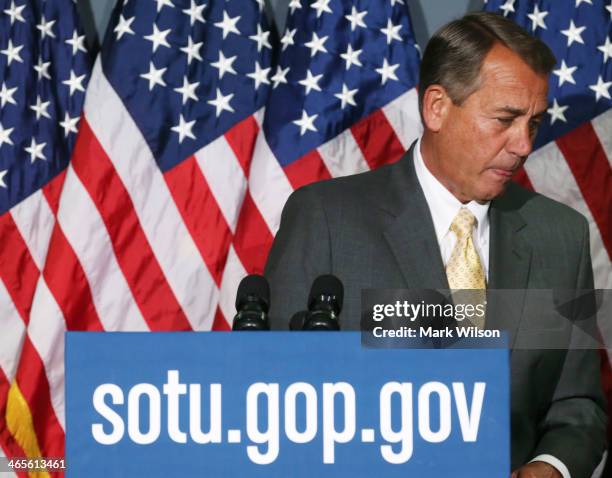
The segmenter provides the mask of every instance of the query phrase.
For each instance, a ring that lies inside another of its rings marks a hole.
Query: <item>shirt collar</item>
[[[429,170],[425,164],[421,152],[421,138],[419,138],[414,149],[414,159],[416,174],[431,213],[438,242],[448,233],[451,224],[461,207],[466,207],[474,215],[477,220],[477,233],[480,239],[486,239],[483,237],[488,227],[488,213],[490,201],[483,204],[473,201],[463,205]]]

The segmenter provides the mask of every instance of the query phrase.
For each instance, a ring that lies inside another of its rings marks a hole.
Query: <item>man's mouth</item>
[[[491,171],[497,176],[501,178],[508,179],[512,177],[514,175],[515,171],[514,169],[492,168],[491,167]]]

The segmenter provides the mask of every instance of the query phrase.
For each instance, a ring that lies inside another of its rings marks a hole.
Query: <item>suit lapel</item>
[[[501,293],[495,293],[489,296],[487,307],[487,328],[508,330],[510,337],[510,346],[514,343],[522,314],[531,263],[532,253],[531,247],[524,237],[523,232],[526,224],[523,218],[517,211],[517,206],[512,203],[511,193],[509,190],[503,197],[492,202],[490,213],[490,245],[489,290],[511,289],[515,292]]]
[[[448,284],[436,237],[432,218],[414,168],[413,154],[415,143],[401,160],[393,166],[394,170],[390,179],[389,196],[379,205],[393,216],[383,233],[398,264],[408,288],[419,288],[448,289]]]
[[[435,235],[431,218],[425,216],[415,208],[414,207],[397,217],[392,226],[385,231],[384,235],[397,261],[408,288],[421,288],[448,289],[448,284]],[[415,217],[426,218],[415,228],[413,221]]]
[[[389,180],[388,193],[378,205],[392,216],[383,234],[398,264],[408,288],[450,289],[437,242],[432,218],[414,168],[413,154],[414,144],[403,158],[394,165]],[[487,304],[487,328],[507,330],[510,336],[510,344],[514,344],[521,317],[517,317],[517,311],[522,311],[531,263],[532,249],[522,235],[526,224],[518,210],[519,206],[514,202],[511,185],[503,196],[492,202],[490,212],[489,289],[514,289],[515,293],[495,294]]]

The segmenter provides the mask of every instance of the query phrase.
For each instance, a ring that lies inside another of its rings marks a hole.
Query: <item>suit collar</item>
[[[414,168],[413,155],[414,145],[397,163],[389,167],[388,186],[377,202],[379,207],[392,217],[383,233],[396,259],[408,288],[449,289],[448,283],[438,245],[432,218]],[[532,248],[522,235],[527,224],[519,210],[521,205],[515,192],[516,185],[510,184],[507,191],[499,198],[493,201],[489,210],[490,230],[489,289],[526,289],[531,266]],[[493,329],[509,330],[512,345],[521,319],[513,312],[522,310],[524,294],[514,293],[510,304],[496,299],[487,305],[487,327]]]
[[[413,155],[415,142],[410,149],[395,165],[391,166],[387,197],[378,205],[393,216],[384,232],[384,235],[396,259],[408,288],[419,288],[448,289],[448,284],[436,237],[432,218],[414,168]]]
[[[523,233],[527,225],[519,210],[520,204],[513,193],[515,186],[510,184],[506,192],[499,198],[493,201],[490,210],[491,231],[490,250],[490,277],[488,289],[493,290],[512,289],[517,291],[510,293],[497,293],[489,298],[487,309],[487,327],[493,329],[503,329],[509,332],[510,345],[513,346],[522,316],[522,312],[532,259],[532,247],[526,240]]]
[[[462,208],[467,208],[477,220],[476,235],[479,244],[489,244],[489,212],[490,202],[482,204],[475,201],[463,204],[451,193],[427,167],[420,151],[421,139],[418,139],[413,152],[415,172],[424,194],[428,207],[431,212],[436,234],[437,243],[440,243],[447,234],[454,219]]]
[[[491,232],[490,243],[490,274],[489,287],[499,289],[524,289],[527,285],[527,280],[531,263],[531,246],[524,238],[522,232],[527,225],[523,217],[518,211],[520,205],[513,197],[514,185],[510,184],[506,192],[499,198],[493,201],[490,211]]]

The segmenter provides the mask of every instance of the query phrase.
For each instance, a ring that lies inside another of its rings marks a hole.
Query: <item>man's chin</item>
[[[508,184],[511,180],[514,174],[509,171],[503,171],[495,169],[489,169],[480,177],[481,181],[476,186],[475,200],[481,203],[490,201],[503,194]]]
[[[504,193],[509,182],[509,180],[505,181],[499,182],[484,189],[476,195],[475,200],[480,203],[484,203],[489,202],[494,199],[498,197]]]

